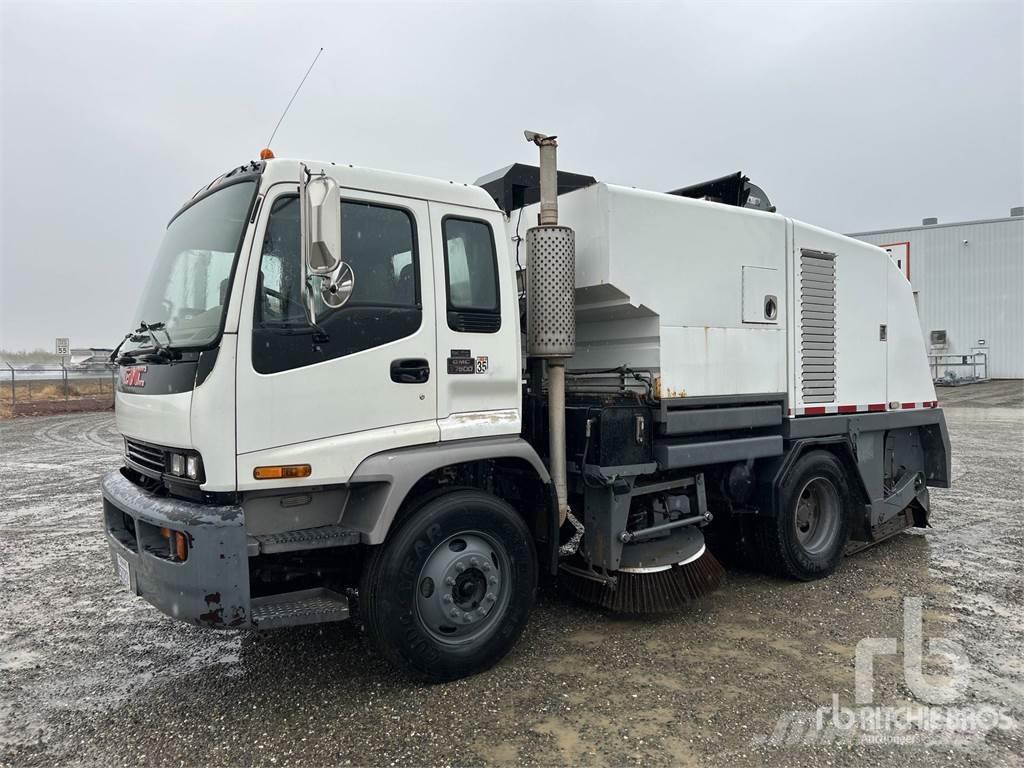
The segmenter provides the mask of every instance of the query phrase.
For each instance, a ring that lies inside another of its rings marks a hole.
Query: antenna
[[[272,133],[270,138],[266,144],[269,149],[278,129],[305,81],[309,75],[323,51],[323,47],[321,47],[297,87],[291,98],[287,104]]]

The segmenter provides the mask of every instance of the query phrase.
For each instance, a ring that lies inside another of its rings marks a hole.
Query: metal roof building
[[[922,226],[854,233],[849,236],[886,248],[908,276],[913,287],[926,344],[933,359],[933,374],[943,376],[946,363],[960,365],[961,356],[984,352],[988,378],[1024,378],[1024,208],[1012,208],[1010,217],[939,224],[935,219],[925,219]],[[955,367],[957,375],[970,374],[970,367]]]

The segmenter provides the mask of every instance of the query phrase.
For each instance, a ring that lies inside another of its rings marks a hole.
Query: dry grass
[[[75,401],[87,398],[91,399],[108,398],[113,399],[111,377],[101,377],[69,379],[66,384],[62,381],[34,381],[30,379],[16,380],[13,386],[13,394],[10,380],[3,382],[0,378],[0,418],[9,418],[32,403],[52,403],[56,405],[61,401]]]

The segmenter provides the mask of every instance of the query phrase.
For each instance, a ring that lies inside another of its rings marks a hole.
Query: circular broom
[[[712,592],[720,586],[726,570],[703,544],[694,556],[677,564],[642,568],[624,568],[614,572],[615,582],[597,580],[577,573],[577,569],[560,571],[559,581],[570,594],[583,601],[617,613],[634,614],[651,614],[675,611]]]

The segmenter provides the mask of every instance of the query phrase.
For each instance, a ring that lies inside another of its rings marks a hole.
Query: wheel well
[[[871,503],[858,467],[850,440],[844,436],[820,439],[805,439],[794,441],[784,456],[764,463],[756,467],[755,471],[758,476],[761,498],[770,500],[763,510],[773,516],[779,513],[779,493],[789,473],[801,456],[811,451],[822,450],[834,455],[846,472],[850,488],[859,504],[866,507]],[[864,534],[868,518],[867,509],[862,515],[855,514],[851,520],[851,534],[854,539]]]
[[[418,509],[423,499],[444,490],[460,488],[474,488],[488,492],[506,501],[521,515],[532,533],[538,550],[538,561],[544,567],[556,568],[558,549],[558,515],[553,486],[539,477],[535,468],[526,460],[516,457],[498,457],[450,464],[428,472],[415,483],[403,501],[391,529]]]

